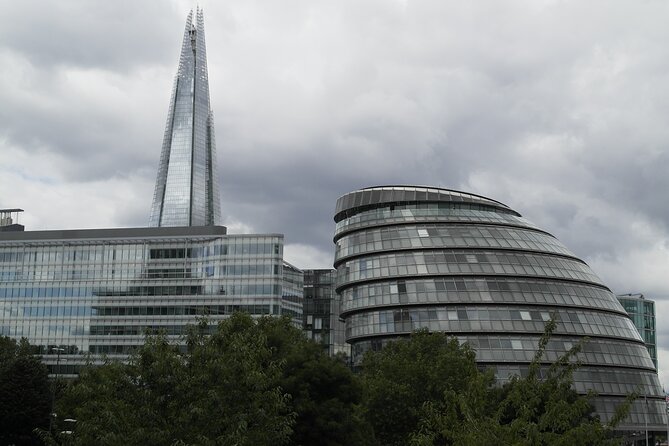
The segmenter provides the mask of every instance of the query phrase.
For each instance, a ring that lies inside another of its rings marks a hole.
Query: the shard
[[[187,17],[178,69],[173,88],[167,120],[149,224],[153,227],[174,226],[205,226],[221,224],[220,200],[216,160],[213,115],[210,104],[203,13],[202,9],[196,7],[195,14],[191,11]]]

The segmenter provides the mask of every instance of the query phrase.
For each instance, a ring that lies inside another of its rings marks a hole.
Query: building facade
[[[583,364],[574,374],[574,387],[580,393],[597,391],[593,403],[602,420],[609,421],[628,393],[639,390],[648,400],[638,399],[621,427],[625,429],[641,429],[646,421],[653,430],[663,430],[667,419],[663,392],[643,341],[626,312],[612,293],[587,265],[552,236],[500,202],[472,194],[437,188],[409,186],[385,186],[354,191],[339,198],[336,206],[335,253],[336,289],[340,296],[347,340],[352,346],[352,361],[358,364],[364,351],[379,349],[388,342],[422,328],[449,333],[476,349],[479,365],[494,369],[499,382],[526,374],[547,321],[552,317],[558,318],[558,326],[546,349],[545,360],[549,364],[585,337],[589,339],[579,357]]]
[[[155,227],[166,226],[204,226],[221,224],[221,215],[216,156],[213,115],[210,103],[204,28],[203,10],[197,8],[194,15],[191,10],[186,22],[178,70],[173,87],[149,222],[149,226]]]
[[[206,316],[213,324],[240,310],[256,316],[289,314],[297,325],[301,324],[301,273],[283,265],[283,236],[279,234],[247,235],[227,235],[225,227],[205,227],[138,228],[87,230],[10,232],[0,233],[0,335],[18,338],[25,337],[38,348],[51,372],[63,375],[76,373],[89,354],[122,359],[143,342],[145,334],[164,330],[172,341],[178,342],[189,324],[196,324],[198,317]]]
[[[616,296],[619,301],[632,320],[645,343],[656,369],[658,368],[656,342],[655,302],[651,300],[645,299],[644,295],[639,293],[635,294],[630,293]]]
[[[303,271],[304,275],[303,328],[308,338],[316,342],[321,343],[330,356],[339,355],[350,356],[350,346],[346,343],[344,322],[339,318],[340,310],[340,304],[335,291],[335,285],[336,269],[308,269]]]

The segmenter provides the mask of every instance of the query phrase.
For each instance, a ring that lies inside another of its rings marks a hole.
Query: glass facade
[[[216,158],[213,115],[210,104],[203,13],[201,9],[197,8],[194,16],[192,11],[187,18],[178,70],[175,80],[170,103],[149,223],[151,227],[166,226],[201,226],[221,224],[221,213]]]
[[[26,337],[38,350],[53,373],[72,374],[86,361],[87,355],[126,355],[143,343],[145,334],[164,330],[172,340],[180,340],[187,325],[196,323],[198,316],[207,316],[213,324],[239,310],[256,316],[289,314],[297,325],[301,325],[302,272],[284,265],[283,258],[283,236],[278,234],[262,235],[227,235],[224,226],[205,227],[104,229],[96,230],[13,232],[0,234],[0,334],[16,338]]]
[[[578,358],[583,364],[574,375],[574,387],[579,393],[598,392],[592,403],[603,421],[608,421],[628,393],[636,390],[647,397],[648,403],[637,400],[620,428],[638,430],[647,422],[650,429],[662,430],[666,425],[664,394],[658,380],[654,363],[633,321],[609,289],[586,264],[549,233],[539,228],[502,203],[477,195],[437,188],[406,186],[386,186],[364,189],[344,195],[337,201],[335,239],[336,291],[341,301],[341,315],[345,320],[347,342],[351,343],[353,364],[359,364],[365,351],[380,349],[387,343],[420,328],[446,332],[471,345],[476,351],[479,365],[494,369],[500,384],[512,376],[526,374],[547,320],[556,316],[558,326],[546,350],[546,366],[584,338],[588,339]],[[645,309],[641,309],[644,326],[654,327]]]
[[[304,330],[308,338],[323,344],[329,355],[341,354],[350,358],[350,348],[345,339],[345,324],[339,319],[340,309],[340,302],[337,295],[334,291],[335,281],[335,269],[313,269],[304,271],[304,291],[303,324]]]
[[[657,359],[656,336],[655,302],[647,299],[641,294],[624,294],[616,296],[619,301],[632,320],[645,343],[656,370],[658,366]]]

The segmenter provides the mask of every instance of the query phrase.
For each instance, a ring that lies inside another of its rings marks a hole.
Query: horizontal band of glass
[[[521,362],[528,363],[532,361],[538,347],[540,337],[536,335],[514,336],[494,335],[457,335],[459,343],[467,343],[476,351],[477,361],[497,363],[510,362]],[[612,340],[599,338],[589,340],[583,344],[582,351],[578,354],[578,358],[583,364],[615,366],[620,366],[644,369],[650,369],[654,367],[653,362],[649,359],[644,346],[633,342]],[[559,336],[554,336],[547,344],[543,360],[553,362],[579,342],[579,338]],[[400,338],[379,338],[356,341],[354,345],[354,362],[361,360],[364,353],[369,350],[378,350],[389,342],[393,342]]]
[[[599,367],[583,366],[575,370],[573,376],[573,389],[582,394],[593,391],[600,395],[613,394],[623,395],[630,394],[642,388],[650,395],[658,396],[663,395],[663,390],[654,371],[627,369],[608,369]],[[526,376],[528,366],[513,365],[492,367],[497,370],[495,374],[499,383],[503,383],[513,376]],[[545,377],[548,369],[543,367],[540,376]]]
[[[401,252],[373,255],[363,258],[346,261],[337,267],[337,287],[340,288],[361,280],[398,278],[403,276],[432,275],[487,275],[532,276],[584,281],[600,284],[603,283],[585,263],[571,259],[536,253],[471,250],[437,250],[421,252]]]
[[[495,209],[499,212],[516,213],[505,205],[496,201],[483,197],[461,192],[410,187],[386,187],[354,191],[339,198],[336,204],[335,217],[336,221],[374,207],[406,206],[413,207],[442,206],[476,206]]]
[[[500,362],[511,361],[530,362],[539,344],[539,336],[509,336],[461,335],[457,338],[463,343],[465,342],[477,351],[477,360],[485,362]],[[598,338],[585,341],[577,358],[585,364],[596,364],[645,368],[654,368],[653,362],[649,359],[645,346],[632,342]],[[550,362],[554,362],[582,339],[559,336],[551,338],[546,346],[544,360]]]
[[[380,225],[401,224],[411,222],[459,222],[506,225],[524,227],[534,229],[540,229],[535,225],[522,217],[507,213],[500,213],[495,210],[484,210],[444,208],[396,208],[392,209],[386,208],[373,209],[360,213],[336,223],[335,238],[347,232],[368,227],[374,227]]]
[[[243,311],[252,314],[270,314],[270,304],[262,305],[180,305],[158,306],[109,306],[105,307],[89,306],[56,306],[36,307],[32,306],[23,308],[23,317],[66,317],[89,316],[133,316],[156,315],[197,315],[220,314],[231,314],[237,311]]]
[[[0,288],[0,299],[43,298],[47,299],[52,298],[90,297],[123,296],[167,296],[174,295],[178,296],[195,295],[223,295],[227,296],[238,295],[282,295],[282,286],[277,284],[278,279],[265,283],[247,283],[231,284],[225,281],[209,284],[205,286],[199,285],[162,285],[123,283],[123,285],[111,285],[107,287],[69,287],[65,286],[23,287]]]
[[[347,339],[377,335],[392,335],[396,333],[408,333],[425,327],[431,331],[441,331],[454,334],[473,332],[540,333],[544,331],[546,322],[553,316],[557,317],[558,324],[555,332],[559,334],[573,334],[593,336],[607,336],[642,341],[638,331],[628,317],[617,314],[586,310],[546,309],[542,311],[529,307],[523,308],[499,306],[480,308],[446,306],[418,307],[370,311],[352,314],[346,318],[346,329]]]
[[[537,280],[513,278],[417,278],[382,282],[362,283],[344,290],[340,293],[341,307],[343,312],[377,306],[446,303],[511,303],[533,303],[543,305],[556,305],[593,307],[621,312],[621,308],[614,296],[610,291],[595,286],[546,280]]]
[[[628,394],[636,391],[640,388],[644,389],[650,395],[663,395],[663,390],[654,371],[648,370],[618,368],[614,369],[583,365],[575,370],[573,375],[574,381],[573,388],[578,392],[584,394],[591,390],[601,394]],[[502,384],[514,376],[528,376],[529,365],[496,365],[492,367],[495,371],[496,380]],[[539,376],[543,377],[547,376],[548,368],[542,366]]]
[[[206,246],[191,246],[198,241],[186,240],[179,243],[170,243],[160,244],[148,242],[139,244],[114,244],[84,245],[73,248],[71,243],[53,246],[44,246],[37,248],[30,246],[22,248],[0,246],[0,263],[26,264],[32,266],[43,264],[87,262],[132,261],[145,261],[157,259],[179,259],[221,256],[250,255],[277,255],[282,254],[282,244],[275,242],[254,242],[247,240],[239,240],[239,243],[231,242],[226,243],[219,240],[215,243],[207,242]]]
[[[657,429],[664,430],[666,427],[666,405],[663,395],[662,399],[652,398],[644,398],[643,394],[632,402],[628,416],[622,420],[618,428],[623,428],[627,426],[632,426],[637,432],[646,425],[653,430]],[[625,403],[625,397],[597,396],[591,399],[591,403],[601,418],[601,422],[607,422],[612,419],[615,414],[618,407]]]
[[[35,282],[43,281],[110,280],[179,279],[225,278],[239,276],[270,276],[279,274],[280,266],[275,259],[268,259],[264,262],[255,261],[247,264],[226,265],[220,261],[195,262],[185,263],[181,261],[176,264],[111,264],[105,265],[90,264],[76,268],[57,266],[29,268],[17,268],[12,270],[0,271],[0,280],[5,283],[29,280]]]
[[[555,238],[544,233],[525,229],[504,227],[484,227],[476,226],[435,224],[437,225],[413,225],[398,227],[387,227],[358,232],[348,235],[337,241],[336,245],[335,262],[350,256],[382,251],[408,249],[426,249],[441,248],[456,249],[469,248],[488,249],[493,248],[526,250],[543,252],[574,257],[574,254]]]

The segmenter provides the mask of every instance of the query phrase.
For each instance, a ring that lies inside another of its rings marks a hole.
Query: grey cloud
[[[314,246],[323,252],[332,252],[333,210],[337,197],[353,189],[379,184],[417,183],[464,189],[503,201],[560,238],[571,250],[587,259],[622,259],[653,244],[653,237],[669,239],[668,175],[669,132],[664,122],[669,108],[669,53],[668,6],[665,2],[557,1],[470,2],[377,0],[329,2],[296,0],[279,2],[243,1],[204,2],[210,77],[225,216],[261,231],[285,233],[287,242]],[[63,157],[53,172],[64,181],[87,181],[125,176],[149,184],[154,181],[172,79],[175,73],[183,23],[190,2],[17,2],[4,8],[0,21],[0,58],[13,64],[0,67],[0,135],[29,154],[46,149]],[[133,225],[145,223],[151,190],[145,204],[108,203],[120,209],[111,225]],[[71,72],[79,73],[90,86],[87,95],[72,96]],[[653,226],[653,233],[634,232],[631,222]],[[629,289],[655,286],[647,282],[628,284]],[[666,298],[669,289],[653,289],[660,300]]]

